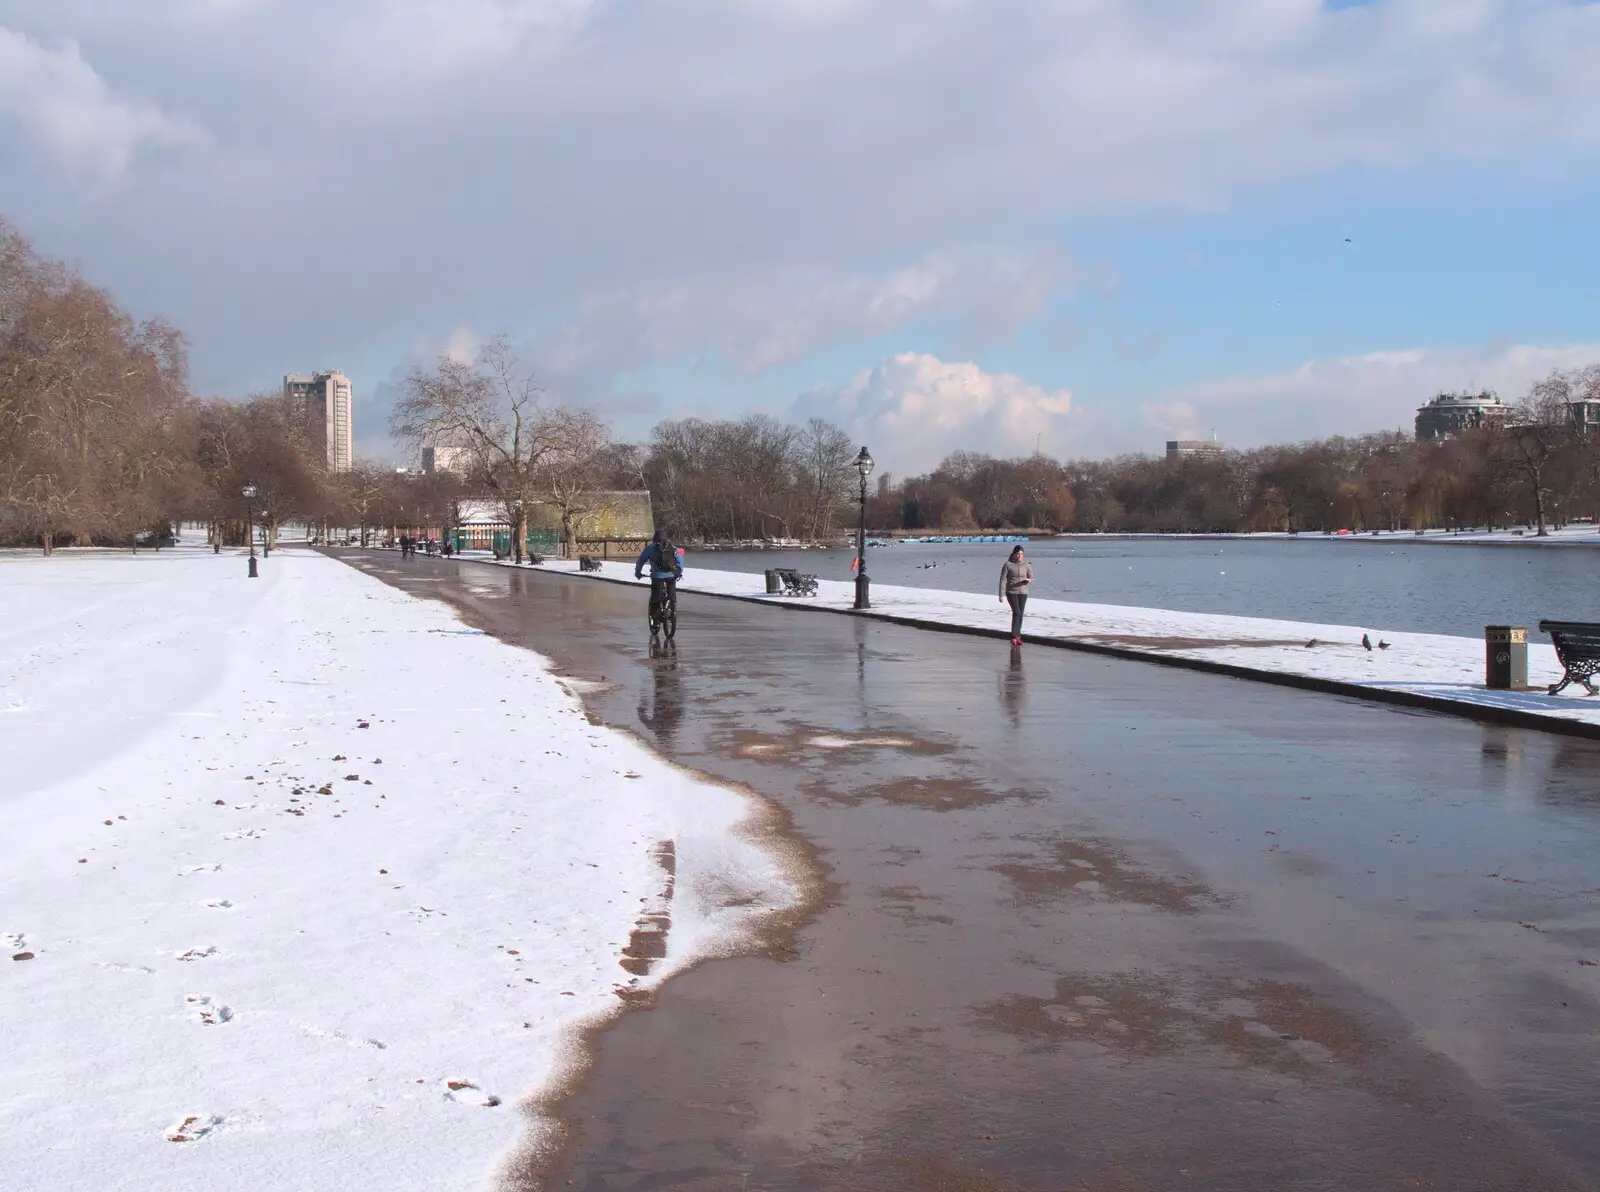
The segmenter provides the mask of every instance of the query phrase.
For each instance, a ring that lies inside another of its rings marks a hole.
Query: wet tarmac
[[[561,1107],[575,1131],[550,1186],[589,1189],[1353,1190],[1591,1190],[1600,1176],[1600,965],[1600,891],[1600,744],[1155,666],[825,615],[806,616],[684,593],[677,650],[651,655],[641,591],[586,580],[369,552],[340,556],[414,593],[451,602],[474,624],[547,655],[583,685],[591,716],[642,735],[672,760],[774,799],[816,850],[831,885],[823,906],[784,945],[699,965],[598,1036],[596,1062]]]

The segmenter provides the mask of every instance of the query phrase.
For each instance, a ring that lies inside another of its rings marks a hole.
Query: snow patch
[[[590,724],[542,657],[464,627],[450,612],[319,555],[278,549],[250,581],[240,553],[184,550],[0,561],[0,626],[28,627],[29,702],[36,715],[0,717],[7,794],[0,802],[0,899],[10,933],[37,947],[30,925],[49,923],[57,962],[25,965],[30,992],[0,1015],[0,1051],[26,1098],[0,1099],[0,1186],[101,1188],[108,1170],[131,1186],[186,1192],[260,1187],[262,1172],[314,1172],[317,1187],[376,1187],[405,1192],[475,1183],[552,1127],[523,1113],[468,1112],[524,1102],[566,1071],[586,1027],[702,957],[734,947],[767,910],[788,906],[797,890],[777,858],[744,833],[754,802],[664,763],[633,737]],[[72,1147],[59,1147],[63,1121],[38,1107],[80,1104],[83,1072],[98,1073],[92,1113],[71,1116]],[[249,775],[257,797],[236,809],[225,792]],[[221,1129],[227,1137],[197,1164],[180,1142],[203,1144]]]

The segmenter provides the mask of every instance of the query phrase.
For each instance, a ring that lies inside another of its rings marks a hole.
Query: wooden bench
[[[580,572],[599,572],[602,568],[600,559],[590,555],[580,555],[579,560],[579,566]]]
[[[1559,660],[1565,669],[1561,682],[1548,687],[1549,694],[1555,695],[1572,682],[1579,682],[1590,695],[1600,694],[1590,678],[1600,671],[1600,623],[1543,620],[1539,624],[1539,629],[1551,637]]]
[[[784,594],[792,596],[815,596],[818,591],[818,581],[816,575],[806,574],[794,569],[774,569],[783,586]]]

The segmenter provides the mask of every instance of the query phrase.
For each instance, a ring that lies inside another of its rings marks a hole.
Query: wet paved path
[[[676,653],[652,658],[645,641],[643,592],[589,581],[371,552],[341,557],[413,592],[450,601],[473,623],[554,658],[563,673],[606,683],[586,698],[593,716],[641,734],[678,762],[771,796],[819,852],[833,891],[785,961],[759,955],[715,961],[671,981],[654,1009],[627,1015],[601,1037],[598,1062],[566,1106],[580,1133],[554,1185],[582,1189],[723,1189],[1444,1190],[1593,1189],[1600,1174],[1600,965],[1600,881],[1600,745],[1130,662],[970,638],[684,595]]]

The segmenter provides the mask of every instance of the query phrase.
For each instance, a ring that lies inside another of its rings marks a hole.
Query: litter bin
[[[780,583],[778,570],[774,569],[767,569],[765,572],[765,589],[767,594],[778,594],[780,591]]]
[[[1527,630],[1525,626],[1490,625],[1485,627],[1486,687],[1490,689],[1514,689],[1527,687]]]

